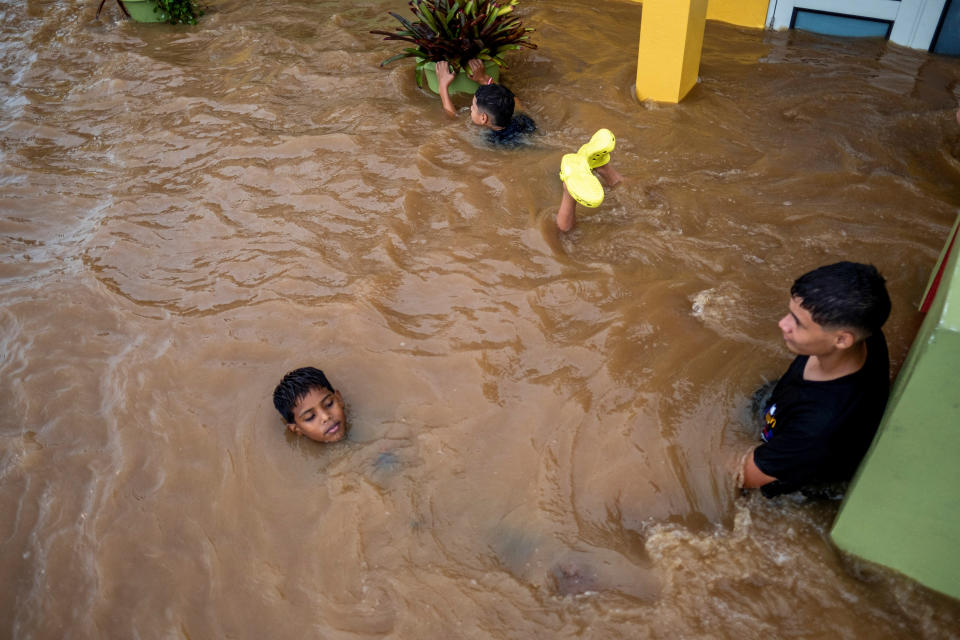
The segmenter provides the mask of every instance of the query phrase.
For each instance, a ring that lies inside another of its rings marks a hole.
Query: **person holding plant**
[[[494,83],[492,78],[485,72],[483,63],[477,59],[470,59],[467,74],[469,78],[480,85],[474,95],[471,106],[471,119],[474,124],[489,129],[488,138],[490,143],[499,146],[513,147],[521,144],[525,137],[536,131],[536,125],[530,117],[522,113],[515,113],[520,103],[511,91],[503,85]],[[455,76],[447,61],[436,62],[437,84],[444,111],[453,118],[457,115],[449,94],[449,87]]]

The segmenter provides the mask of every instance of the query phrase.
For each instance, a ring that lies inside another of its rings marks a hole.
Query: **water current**
[[[777,328],[795,276],[841,258],[875,263],[887,277],[895,309],[886,328],[894,369],[901,365],[921,319],[915,308],[960,203],[959,62],[881,42],[707,24],[699,83],[680,105],[637,102],[632,93],[642,6],[625,0],[523,0],[522,11],[540,49],[513,53],[504,76],[540,127],[528,146],[514,151],[488,148],[459,97],[457,119],[446,118],[436,97],[416,87],[409,61],[378,67],[396,48],[368,31],[391,27],[398,0],[210,0],[198,27],[127,22],[112,1],[97,20],[95,0],[0,1],[0,483],[0,638],[517,638],[956,638],[960,604],[888,571],[843,556],[827,537],[839,502],[741,495],[734,486],[735,462],[757,437],[747,413],[752,391],[784,370],[790,359]],[[287,434],[270,398],[282,373],[305,364],[322,367],[345,398],[352,427],[347,442],[325,447]],[[618,135],[613,162],[626,179],[564,236],[552,220],[560,200],[559,160],[602,126]]]

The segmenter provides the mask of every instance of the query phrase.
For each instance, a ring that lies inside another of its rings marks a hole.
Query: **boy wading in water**
[[[887,346],[881,327],[889,316],[891,305],[883,278],[873,266],[850,262],[841,262],[819,268],[798,278],[791,288],[788,312],[779,322],[785,344],[797,357],[777,383],[765,407],[761,435],[763,442],[745,455],[741,483],[744,488],[761,488],[764,495],[770,497],[794,491],[808,485],[849,480],[869,447],[882,417],[889,393],[889,362]]]
[[[467,74],[469,78],[480,85],[474,95],[471,106],[471,119],[474,124],[488,129],[487,138],[491,144],[510,147],[520,144],[526,136],[536,131],[536,125],[530,117],[522,113],[515,113],[519,102],[511,91],[501,84],[494,83],[492,78],[486,74],[481,60],[473,59],[468,62],[469,68]],[[436,71],[439,92],[444,110],[450,117],[456,117],[456,112],[449,94],[449,87],[455,78],[448,61],[436,62]]]
[[[614,149],[615,138],[609,130],[601,129],[574,154],[565,154],[561,162],[562,198],[556,218],[557,227],[564,232],[570,231],[576,223],[576,203],[592,208],[598,207],[603,201],[604,191],[594,172],[611,188],[624,179],[610,163],[610,152]],[[471,106],[471,119],[474,124],[488,129],[487,138],[491,144],[504,147],[516,147],[537,129],[534,121],[524,113],[515,113],[519,108],[519,101],[509,89],[492,81],[480,60],[470,59],[467,76],[480,85],[474,95]],[[439,93],[444,111],[451,117],[456,117],[456,110],[449,95],[449,86],[456,77],[446,60],[435,65]]]

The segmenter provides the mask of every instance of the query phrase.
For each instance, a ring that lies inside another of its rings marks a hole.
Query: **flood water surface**
[[[796,275],[841,258],[875,263],[887,277],[895,310],[886,328],[895,369],[902,363],[920,321],[915,309],[960,202],[960,127],[955,120],[958,62],[882,43],[753,30],[708,22],[698,85],[680,105],[640,103],[633,96],[641,5],[624,1],[524,0],[523,13],[540,49],[514,53],[504,77],[540,128],[527,147],[491,150],[459,97],[457,119],[444,117],[437,98],[415,87],[410,61],[378,67],[396,48],[367,32],[390,27],[394,1],[213,0],[197,27],[133,24],[110,2],[99,19],[87,0],[0,3],[2,165],[0,169],[0,540],[0,636],[15,638],[957,638],[960,605],[901,577],[842,556],[828,540],[838,502],[739,495],[732,472],[757,435],[748,418],[751,393],[790,362],[777,326]],[[322,367],[345,398],[352,428],[346,442],[325,447],[286,433],[270,397],[283,372],[305,365]],[[602,126],[617,134],[613,163],[626,179],[564,236],[552,221],[560,200],[559,161]]]

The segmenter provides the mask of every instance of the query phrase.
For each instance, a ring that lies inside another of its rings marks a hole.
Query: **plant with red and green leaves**
[[[386,40],[404,41],[413,45],[381,62],[381,66],[407,57],[416,59],[418,83],[421,79],[421,69],[426,65],[445,60],[450,62],[454,70],[467,69],[469,60],[475,58],[485,62],[490,61],[500,66],[506,66],[502,57],[505,52],[522,48],[538,48],[529,39],[533,29],[524,27],[521,18],[513,12],[519,0],[410,0],[409,5],[415,19],[410,20],[397,13],[389,12],[400,24],[395,31],[373,30],[372,34],[384,35]]]

